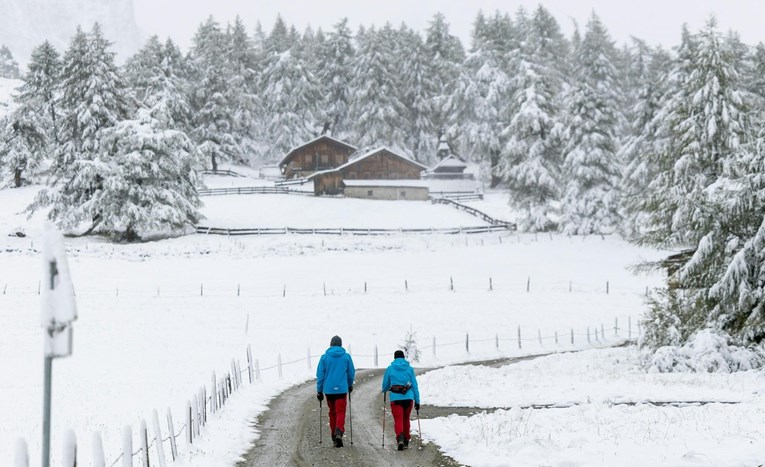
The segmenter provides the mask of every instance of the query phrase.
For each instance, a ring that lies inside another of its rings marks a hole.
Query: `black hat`
[[[403,350],[396,350],[394,353],[394,359],[397,358],[405,358],[405,355]]]
[[[342,339],[338,336],[336,335],[331,338],[330,346],[342,346]]]

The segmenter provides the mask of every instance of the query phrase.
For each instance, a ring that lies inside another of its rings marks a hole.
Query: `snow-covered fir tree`
[[[105,39],[97,23],[88,34],[78,28],[64,56],[63,65],[60,106],[62,114],[62,120],[59,146],[52,164],[50,186],[40,192],[29,209],[33,211],[40,208],[49,207],[48,218],[64,229],[71,230],[86,227],[86,234],[96,231],[104,220],[104,216],[111,207],[99,204],[97,198],[114,163],[114,156],[103,145],[104,132],[127,118],[131,106],[123,80],[114,62],[114,53],[109,50],[110,43]]]
[[[233,135],[236,109],[230,99],[228,80],[231,72],[231,67],[226,55],[227,47],[226,38],[219,24],[210,16],[198,29],[193,39],[190,67],[190,89],[192,110],[191,135],[199,150],[210,163],[211,170],[217,170],[219,161],[224,160],[241,160],[242,156]]]
[[[614,48],[605,27],[594,13],[588,22],[584,38],[575,52],[575,82],[567,97],[568,121],[565,132],[566,145],[564,151],[564,190],[561,208],[561,228],[565,233],[579,235],[614,232],[619,224],[618,204],[619,206],[618,188],[620,169],[617,156],[618,146],[616,130],[620,118],[614,105],[620,98],[613,62]]]
[[[16,79],[20,78],[21,74],[18,64],[8,47],[3,44],[0,48],[0,78],[12,79]]]
[[[522,11],[515,26],[525,29],[524,38],[511,60],[511,67],[514,71],[511,88],[515,91],[508,105],[509,124],[503,131],[503,139],[507,141],[501,152],[499,167],[501,177],[509,183],[511,204],[522,213],[517,222],[520,230],[534,232],[551,230],[557,227],[557,206],[560,195],[561,148],[560,137],[562,129],[560,103],[556,98],[562,87],[561,75],[555,66],[560,66],[549,56],[550,48],[548,43],[557,31],[557,24],[548,21],[543,10],[537,10],[533,21],[526,20]]]
[[[431,110],[433,114],[432,118],[433,126],[439,130],[446,127],[449,123],[448,118],[448,98],[454,91],[457,77],[459,77],[460,68],[465,59],[465,50],[459,39],[450,33],[449,26],[443,14],[437,13],[430,21],[425,34],[425,49],[435,88],[435,94]]]
[[[491,179],[491,186],[495,187],[501,180],[499,169],[500,154],[506,143],[501,137],[509,98],[512,94],[512,81],[507,70],[507,39],[499,36],[513,30],[509,17],[497,15],[488,21],[483,14],[479,13],[474,23],[473,34],[473,46],[468,54],[454,92],[449,103],[451,122],[449,133],[456,140],[462,154],[481,165],[481,171]]]
[[[258,68],[254,46],[240,17],[237,16],[233,24],[227,29],[227,49],[226,54],[230,63],[231,73],[229,77],[226,101],[230,102],[234,109],[232,135],[238,147],[238,154],[242,163],[252,164],[258,159],[258,155],[263,152],[260,144],[257,139],[258,105],[257,90]]]
[[[436,154],[436,148],[438,136],[438,129],[436,125],[438,86],[434,79],[435,71],[426,53],[426,48],[419,34],[409,29],[399,29],[399,35],[402,61],[400,79],[403,92],[402,99],[407,111],[406,120],[402,123],[405,128],[406,135],[405,146],[416,161],[427,164]]]
[[[323,105],[326,111],[327,119],[324,126],[332,135],[340,139],[347,139],[351,123],[348,119],[350,84],[352,69],[352,64],[355,54],[352,35],[348,25],[348,19],[343,17],[334,27],[333,31],[329,32],[326,40],[318,50],[318,61],[321,65],[317,71],[317,76],[320,82],[324,94]]]
[[[14,99],[18,105],[14,112],[3,120],[3,128],[0,132],[0,165],[13,174],[14,186],[19,187],[22,182],[22,173],[33,173],[47,160],[52,159],[54,150],[58,142],[57,88],[61,77],[61,59],[55,49],[47,41],[33,50],[27,73],[23,78],[23,83]]]
[[[389,23],[381,29],[372,28],[357,35],[358,52],[352,65],[352,71],[349,119],[353,124],[356,145],[361,148],[376,146],[388,146],[399,149],[405,147],[406,136],[401,123],[406,121],[407,111],[401,97],[401,91],[397,86],[397,81],[400,71],[396,66],[398,62],[395,56],[395,33]]]

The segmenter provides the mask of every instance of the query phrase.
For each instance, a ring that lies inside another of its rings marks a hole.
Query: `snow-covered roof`
[[[358,186],[369,187],[373,186],[388,187],[409,187],[428,188],[428,184],[424,180],[404,179],[397,179],[393,180],[383,179],[355,179],[351,180],[343,180],[343,183],[347,186]]]
[[[285,155],[279,163],[279,167],[283,166],[295,151],[304,147],[315,143],[323,139],[326,139],[355,151],[357,148],[349,144],[324,134],[317,137],[311,140],[293,148]]]
[[[374,155],[382,151],[386,151],[392,155],[401,159],[405,161],[419,166],[424,170],[428,169],[426,166],[407,157],[396,153],[386,147],[379,147],[351,159],[346,163],[336,168],[335,170],[341,170],[358,162]]]
[[[462,168],[466,168],[467,164],[460,159],[454,154],[450,154],[450,155],[446,157],[433,167],[432,171],[436,171],[438,168],[445,167],[457,168],[461,167]]]

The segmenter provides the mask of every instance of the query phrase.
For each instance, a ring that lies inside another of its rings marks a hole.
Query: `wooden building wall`
[[[335,168],[348,162],[349,155],[355,150],[336,143],[329,140],[319,140],[312,144],[296,149],[290,157],[289,162],[285,167],[284,172],[285,178],[291,178],[299,176],[305,176],[315,172]]]
[[[358,179],[419,179],[423,168],[394,155],[386,150],[383,150],[379,152],[350,165],[342,170],[344,178],[351,180]]]

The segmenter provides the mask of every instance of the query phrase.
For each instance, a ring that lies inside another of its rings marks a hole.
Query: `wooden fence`
[[[511,223],[494,218],[470,206],[465,205],[448,198],[432,198],[432,202],[436,204],[446,204],[464,211],[489,223],[493,226],[503,226],[507,230],[516,230],[516,224]]]
[[[220,170],[205,170],[201,172],[202,174],[207,175],[219,175],[228,176],[241,177],[245,177],[245,175],[240,174],[231,170],[222,170],[218,169]]]
[[[450,235],[461,234],[475,234],[514,230],[515,226],[507,223],[499,223],[495,225],[443,228],[407,228],[391,229],[369,228],[301,228],[285,227],[271,228],[267,227],[261,228],[222,228],[203,226],[197,226],[196,230],[197,234],[234,236],[251,235],[297,234],[302,235],[346,235],[373,236],[403,234],[446,234]]]

